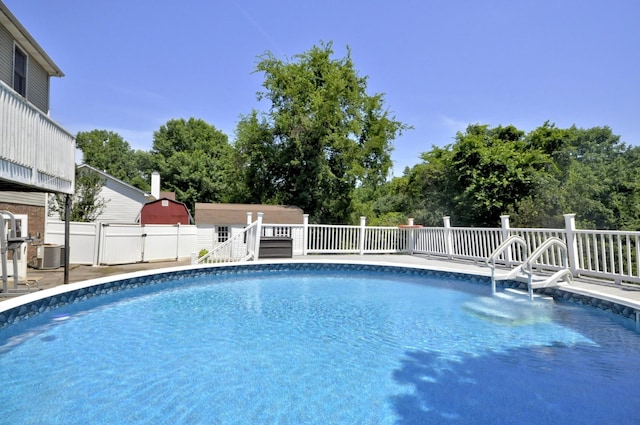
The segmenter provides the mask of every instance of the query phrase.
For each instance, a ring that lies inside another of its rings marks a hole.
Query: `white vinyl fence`
[[[80,223],[72,222],[70,226],[70,264],[112,265],[151,261],[174,260],[190,258],[196,244],[196,226],[176,225],[148,225],[142,226],[134,224]],[[44,243],[64,245],[64,222],[56,221],[48,221]]]
[[[526,243],[526,252],[531,254],[549,238],[557,238],[566,244],[569,267],[573,275],[640,284],[640,232],[576,230],[574,214],[566,214],[564,229],[510,228],[508,216],[502,216],[501,228],[451,228],[449,217],[444,217],[444,227],[428,227],[412,226],[386,227],[366,226],[366,220],[363,216],[359,226],[309,224],[307,214],[302,225],[262,224],[257,231],[261,236],[292,238],[294,256],[318,254],[417,254],[481,262],[486,260],[499,245],[510,236],[520,236]],[[211,250],[220,245],[212,235],[212,227],[150,225],[146,226],[86,223],[71,223],[70,255],[72,264],[117,264],[188,258],[203,248]],[[238,233],[231,235],[232,242],[226,242],[229,258],[245,258],[253,247],[241,231],[253,225],[238,227]],[[562,268],[563,253],[551,249],[537,260],[536,267],[550,270]],[[64,223],[48,221],[45,243],[64,244]],[[507,250],[496,259],[496,263],[510,266],[524,262],[523,252],[514,248]]]

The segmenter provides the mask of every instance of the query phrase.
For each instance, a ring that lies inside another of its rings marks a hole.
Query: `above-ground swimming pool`
[[[613,424],[640,423],[640,369],[637,364],[640,351],[640,336],[618,317],[595,309],[557,302],[530,302],[508,297],[490,297],[487,279],[439,272],[359,265],[292,264],[208,268],[182,273],[137,278],[53,298],[22,309],[41,313],[0,329],[1,423],[120,424],[137,423],[160,424],[417,424],[428,423],[475,424]],[[81,298],[86,300],[48,308]]]

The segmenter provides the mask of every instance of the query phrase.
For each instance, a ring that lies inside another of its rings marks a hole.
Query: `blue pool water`
[[[0,423],[43,424],[265,424],[412,424],[435,423],[468,424],[623,424],[640,423],[640,336],[601,311],[546,302],[534,305],[507,299],[488,299],[488,286],[435,276],[408,277],[393,273],[322,271],[279,272],[195,278],[128,290],[66,306],[0,330]]]

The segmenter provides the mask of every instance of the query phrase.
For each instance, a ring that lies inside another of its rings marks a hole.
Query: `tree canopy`
[[[192,211],[196,202],[219,202],[226,201],[230,196],[229,191],[230,179],[232,174],[233,160],[232,150],[226,135],[201,119],[171,119],[154,134],[153,146],[150,152],[152,168],[160,173],[163,189],[175,192],[177,200],[183,201]]]
[[[388,180],[393,140],[410,127],[397,120],[387,109],[383,94],[367,92],[367,78],[357,72],[348,48],[345,57],[335,58],[332,43],[322,43],[285,61],[268,52],[259,57],[255,71],[265,76],[257,99],[269,103],[265,111],[254,110],[240,117],[233,142],[229,143],[227,135],[201,119],[171,119],[154,133],[153,148],[148,152],[136,151],[117,133],[104,130],[77,133],[77,145],[83,152],[86,163],[147,191],[151,172],[160,171],[163,189],[174,191],[177,198],[193,210],[195,202],[233,202],[295,205],[310,214],[312,222],[356,224],[360,215],[367,216],[369,224],[392,225],[404,223],[410,216],[423,225],[441,225],[443,216],[451,216],[454,226],[497,226],[502,214],[509,214],[515,227],[561,227],[564,213],[576,213],[579,227],[640,231],[640,147],[628,147],[607,127],[583,128],[559,128],[548,122],[527,133],[512,125],[492,127],[484,124],[470,124],[465,131],[458,132],[451,144],[433,147],[421,155],[418,164],[406,169],[403,176]]]
[[[87,132],[79,132],[76,137],[76,147],[82,151],[84,163],[109,174],[116,178],[145,190],[149,188],[149,175],[145,173],[145,164],[148,160],[148,153],[141,151],[134,151],[126,140],[120,135],[112,131],[95,129]]]
[[[512,126],[491,128],[485,125],[470,125],[465,132],[458,133],[453,144],[441,148],[436,146],[421,156],[422,162],[407,170],[402,178],[404,183],[394,195],[406,198],[405,214],[413,216],[420,222],[431,225],[439,225],[443,215],[450,215],[454,224],[473,226],[494,226],[499,224],[499,215],[510,214],[514,225],[537,227],[561,227],[564,213],[576,213],[579,225],[589,228],[614,229],[637,229],[640,224],[637,200],[640,195],[640,179],[636,174],[640,152],[637,148],[629,148],[607,128],[580,129],[575,127],[560,129],[549,123],[544,124],[528,134]]]
[[[243,185],[244,202],[297,205],[310,214],[312,221],[330,223],[347,221],[352,208],[353,191],[360,185],[376,187],[386,180],[392,165],[391,156],[392,142],[407,126],[396,120],[384,107],[383,94],[367,94],[366,77],[358,76],[349,52],[341,59],[333,59],[334,52],[330,43],[312,47],[308,52],[294,56],[292,61],[282,61],[269,52],[261,56],[255,71],[264,73],[264,90],[258,94],[258,99],[270,101],[270,111],[260,114],[256,110],[243,117],[237,127],[236,135],[237,163],[243,166],[239,178]]]

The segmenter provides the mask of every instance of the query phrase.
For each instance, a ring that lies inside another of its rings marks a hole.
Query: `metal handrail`
[[[491,269],[491,276],[492,294],[496,293],[495,273],[495,269],[496,265],[495,262],[497,257],[499,256],[514,244],[518,244],[524,248],[524,258],[526,262],[527,255],[527,245],[525,241],[521,237],[517,236],[511,236],[501,243],[494,251],[485,262],[487,266]],[[517,273],[519,268],[517,268],[509,274],[510,277],[513,273]]]

